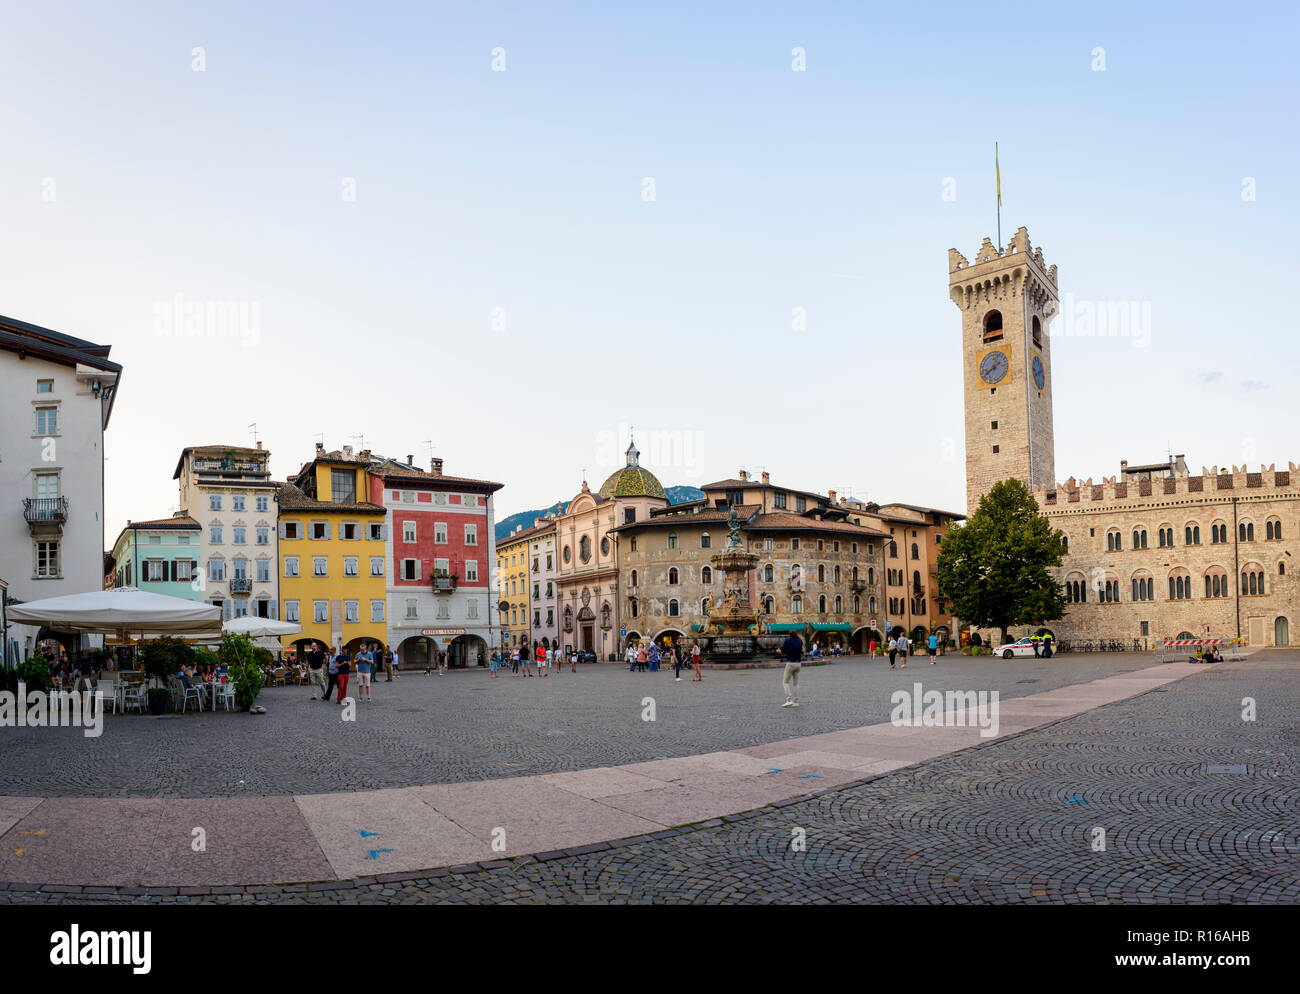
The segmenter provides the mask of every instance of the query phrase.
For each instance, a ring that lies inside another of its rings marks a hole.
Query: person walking
[[[536,647],[535,653],[538,675],[543,678],[548,676],[547,665],[547,655],[546,651],[539,643]]]
[[[520,665],[523,676],[527,678],[532,677],[532,657],[531,652],[526,642],[523,642],[518,648]]]
[[[637,648],[629,642],[625,655],[625,660],[629,665],[629,672],[635,672],[637,664]]]
[[[887,653],[890,663],[891,669],[895,668],[897,649],[897,639],[894,637],[890,637],[887,647]]]
[[[931,634],[928,638],[928,648],[930,661],[932,665],[934,665],[938,646],[938,640],[937,635]]]
[[[440,677],[445,676],[447,669],[447,653],[445,650],[438,653],[438,672]]]
[[[698,641],[693,644],[691,652],[691,663],[694,673],[693,682],[702,682],[701,664],[702,660],[702,653]]]
[[[669,648],[671,663],[674,669],[676,682],[680,682],[681,679],[680,674],[683,663],[682,653],[678,644],[674,641]]]
[[[869,643],[869,648],[870,658],[874,660],[877,656],[878,650],[878,643],[876,639],[872,638]]]
[[[336,696],[338,703],[343,704],[347,700],[348,686],[351,670],[351,657],[345,648],[341,648],[336,660],[337,683],[338,687]]]
[[[311,685],[313,689],[312,701],[325,697],[325,670],[326,656],[319,642],[313,642],[310,648],[304,655],[308,664]]]
[[[802,665],[803,642],[796,633],[791,632],[783,643],[782,648],[786,661],[783,677],[783,687],[786,696],[786,700],[782,707],[798,707],[798,680]]]
[[[910,649],[910,641],[905,634],[899,634],[897,641],[897,648],[900,664],[899,668],[906,668],[908,653]]]
[[[339,648],[338,652],[331,653],[327,667],[328,683],[321,699],[329,702],[331,693],[336,690],[338,683],[338,653],[342,651]]]
[[[517,646],[511,650],[511,659],[512,677],[519,677],[521,668],[519,648]]]
[[[660,668],[660,664],[662,657],[662,651],[657,643],[652,642],[648,652],[648,658],[649,668],[651,672],[658,672]]]
[[[494,679],[498,677],[498,671],[501,663],[501,659],[499,650],[494,650],[490,657],[490,662],[491,678]]]

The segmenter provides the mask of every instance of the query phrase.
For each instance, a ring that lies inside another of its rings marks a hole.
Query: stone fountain
[[[759,612],[750,599],[750,575],[756,568],[760,556],[743,551],[740,534],[741,522],[733,504],[728,517],[729,541],[724,551],[711,557],[715,570],[722,573],[722,598],[716,601],[710,594],[705,603],[707,622],[703,633],[708,640],[708,657],[711,664],[745,663],[755,656]]]

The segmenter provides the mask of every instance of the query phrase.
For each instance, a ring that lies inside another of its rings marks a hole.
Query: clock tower
[[[1058,310],[1057,268],[1045,266],[1041,248],[1031,249],[1027,230],[1021,226],[1004,251],[994,247],[987,236],[972,263],[954,249],[949,249],[950,295],[962,314],[962,355],[964,384],[967,514],[973,513],[982,495],[995,483],[1014,476],[1030,487],[1055,484],[1049,323]]]

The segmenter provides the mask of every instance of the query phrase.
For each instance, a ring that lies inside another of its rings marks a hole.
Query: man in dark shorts
[[[325,696],[325,674],[324,669],[326,661],[326,656],[320,643],[313,642],[309,650],[303,654],[308,664],[311,685],[313,689],[312,701]]]

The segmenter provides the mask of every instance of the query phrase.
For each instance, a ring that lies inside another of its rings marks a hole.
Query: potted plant
[[[226,633],[217,652],[220,662],[227,670],[227,679],[233,685],[236,705],[242,711],[249,711],[262,687],[263,677],[262,670],[257,661],[251,639],[247,634]]]
[[[165,711],[170,695],[169,686],[179,673],[183,664],[192,666],[195,658],[193,647],[179,639],[165,636],[146,642],[141,649],[142,668],[153,685],[147,692],[151,714],[160,715]]]

